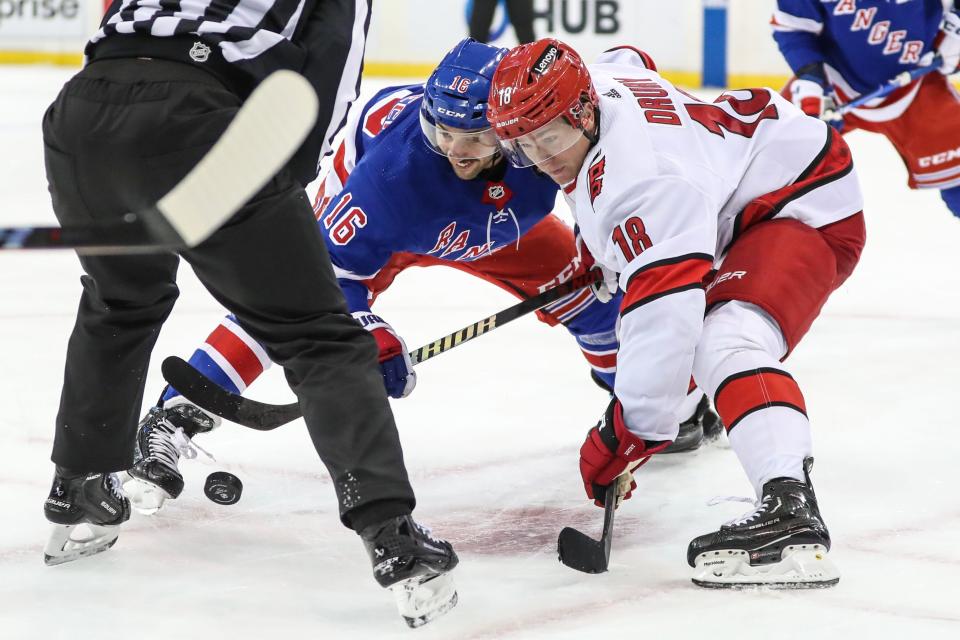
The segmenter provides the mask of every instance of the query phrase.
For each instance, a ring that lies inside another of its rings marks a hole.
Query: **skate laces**
[[[173,470],[177,470],[178,459],[182,456],[188,459],[193,459],[197,457],[198,451],[202,452],[213,461],[213,456],[203,448],[196,444],[187,436],[182,427],[175,426],[166,418],[165,414],[161,414],[160,419],[154,423],[153,427],[148,435],[148,441],[149,457]]]
[[[414,521],[416,528],[424,535],[429,539],[435,543],[439,544],[443,544],[445,541],[433,535],[431,528],[420,524]]]
[[[121,502],[126,498],[121,489],[122,483],[119,477],[116,473],[106,474],[107,482],[107,488],[113,497]]]
[[[758,500],[742,496],[716,496],[707,501],[707,506],[715,506],[727,502],[741,502],[751,504],[754,508],[729,521],[725,522],[723,526],[737,526],[748,523],[762,514],[766,509],[770,500],[770,496],[764,496],[763,500]]]

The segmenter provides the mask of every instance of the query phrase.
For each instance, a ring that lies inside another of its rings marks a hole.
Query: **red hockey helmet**
[[[588,102],[598,107],[598,100],[587,67],[575,50],[565,43],[555,39],[543,39],[512,49],[499,64],[491,82],[488,110],[488,118],[510,161],[517,166],[529,166],[564,151],[575,143],[583,132],[580,120],[584,104]],[[548,126],[552,124],[549,144],[544,145],[545,138],[540,136],[536,156],[529,153],[533,140],[531,134]]]

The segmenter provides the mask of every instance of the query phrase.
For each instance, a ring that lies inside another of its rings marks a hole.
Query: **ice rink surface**
[[[597,576],[579,574],[556,562],[556,535],[567,524],[598,536],[603,513],[585,500],[577,468],[578,446],[607,403],[567,332],[525,318],[418,367],[419,383],[413,396],[393,403],[418,500],[417,518],[454,543],[462,562],[456,573],[461,603],[452,613],[416,632],[404,628],[388,593],[377,588],[359,540],[338,523],[333,489],[300,421],[266,434],[228,424],[197,441],[217,458],[182,462],[187,487],[182,497],[152,518],[135,514],[112,551],[67,565],[45,568],[41,553],[49,528],[40,511],[54,470],[49,458],[65,353],[80,290],[78,261],[70,252],[0,254],[0,506],[0,639],[259,638],[582,639],[632,636],[648,638],[960,638],[960,419],[955,385],[960,376],[960,221],[951,216],[935,192],[909,192],[899,157],[883,138],[859,132],[848,136],[865,192],[869,240],[860,265],[786,364],[803,388],[814,429],[816,464],[813,476],[843,578],[835,589],[797,592],[703,590],[691,584],[684,554],[689,540],[744,512],[746,504],[705,505],[713,495],[751,495],[734,453],[721,443],[681,456],[657,457],[639,472],[636,496],[618,511],[610,572]],[[0,225],[54,223],[44,178],[40,128],[41,114],[71,72],[62,69],[0,67]],[[514,303],[507,294],[448,268],[405,272],[376,305],[413,348]],[[181,299],[159,339],[147,385],[149,403],[163,387],[158,364],[168,354],[188,356],[224,313],[183,266]],[[235,506],[218,506],[202,496],[203,479],[217,468],[231,471],[244,481],[243,499]],[[276,367],[253,386],[250,395],[269,402],[293,398]],[[265,268],[283,255],[261,255]],[[365,82],[365,96],[384,83]]]

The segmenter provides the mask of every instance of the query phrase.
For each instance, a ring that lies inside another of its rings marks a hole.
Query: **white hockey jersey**
[[[731,242],[752,220],[744,219],[743,210],[751,201],[796,182],[817,164],[830,149],[831,135],[826,124],[803,113],[770,89],[734,90],[720,96],[715,103],[705,103],[671,85],[646,65],[650,59],[631,47],[608,51],[589,69],[600,101],[600,141],[589,151],[576,181],[565,189],[584,242],[599,263],[620,274],[620,288],[626,292],[621,314],[616,395],[621,401],[627,426],[639,437],[650,440],[673,439],[677,434],[678,409],[686,394],[706,306],[702,280],[721,260]],[[816,228],[840,220],[863,210],[858,183],[851,164],[849,171],[811,189],[799,189],[765,213],[764,219],[790,217]]]

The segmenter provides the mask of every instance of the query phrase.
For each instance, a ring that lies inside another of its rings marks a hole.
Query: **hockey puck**
[[[210,473],[205,481],[204,491],[205,495],[212,501],[218,504],[225,505],[231,505],[237,503],[241,497],[243,486],[241,480],[237,477],[227,472],[221,471]]]

